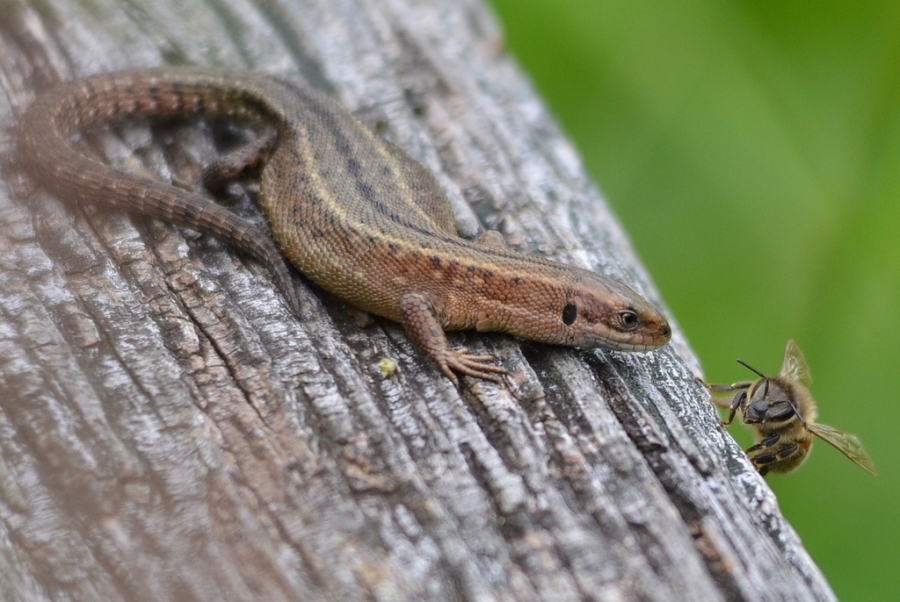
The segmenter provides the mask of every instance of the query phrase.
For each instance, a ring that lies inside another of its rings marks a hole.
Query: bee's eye
[[[577,309],[575,305],[569,302],[564,308],[562,314],[562,319],[565,325],[569,325],[573,324],[577,316]]]
[[[640,320],[638,314],[632,310],[623,310],[617,313],[619,327],[623,330],[628,331],[633,330],[640,325]]]

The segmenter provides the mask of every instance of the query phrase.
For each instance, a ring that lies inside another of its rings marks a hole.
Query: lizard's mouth
[[[583,342],[576,345],[579,347],[597,347],[621,351],[638,352],[644,352],[653,350],[662,346],[669,342],[672,334],[671,327],[665,319],[646,320],[639,329],[630,331],[622,331],[610,329],[601,334],[588,335]]]

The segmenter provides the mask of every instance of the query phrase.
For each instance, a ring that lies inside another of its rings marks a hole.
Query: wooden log
[[[8,600],[492,600],[824,600],[834,596],[778,509],[772,494],[719,423],[704,391],[693,382],[699,365],[676,325],[674,343],[656,353],[636,354],[551,348],[497,335],[453,334],[453,342],[498,356],[512,374],[502,387],[465,378],[459,391],[388,321],[361,324],[356,313],[302,280],[297,284],[308,314],[300,321],[290,314],[263,268],[211,239],[155,221],[52,197],[7,160],[0,202],[0,589]],[[520,248],[625,280],[661,307],[662,302],[568,141],[504,49],[501,31],[480,0],[155,1],[0,2],[0,116],[11,127],[38,90],[56,81],[113,69],[185,64],[256,70],[302,78],[330,93],[434,172],[452,200],[463,236],[496,227]],[[222,127],[194,121],[161,124],[136,121],[90,134],[78,143],[111,162],[190,186],[216,154]],[[261,222],[251,192],[238,194],[235,210]],[[0,153],[14,157],[14,128],[0,129]],[[386,378],[378,367],[383,357],[397,362],[397,373]]]

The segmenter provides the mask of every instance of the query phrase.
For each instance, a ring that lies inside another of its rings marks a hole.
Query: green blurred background
[[[767,373],[777,373],[787,339],[795,338],[810,362],[822,422],[860,436],[880,474],[872,478],[821,441],[804,467],[792,475],[768,477],[784,512],[841,600],[895,600],[900,533],[898,470],[900,363],[896,349],[900,333],[900,2],[848,2],[844,1],[638,2],[631,0],[492,0],[505,29],[506,41],[581,151],[584,161],[624,224],[675,317],[701,359],[708,379],[718,383],[752,377],[733,360],[739,356]],[[749,444],[749,433],[737,425],[731,430],[741,443]]]

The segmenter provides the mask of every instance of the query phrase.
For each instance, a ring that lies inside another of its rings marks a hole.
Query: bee
[[[730,385],[709,384],[699,378],[695,379],[712,394],[713,404],[729,410],[728,417],[722,424],[727,426],[732,423],[736,414],[740,411],[742,421],[754,430],[756,443],[746,450],[749,459],[761,475],[765,476],[768,472],[787,473],[799,467],[810,453],[814,436],[823,439],[860,467],[873,475],[876,474],[874,466],[857,437],[828,426],[816,423],[817,407],[809,389],[811,382],[810,372],[804,356],[795,342],[791,339],[787,344],[782,365],[777,377],[768,377],[742,360],[737,361],[760,377],[755,381],[740,381]],[[716,394],[738,391],[731,401],[716,399]]]

